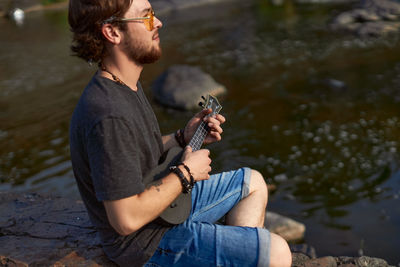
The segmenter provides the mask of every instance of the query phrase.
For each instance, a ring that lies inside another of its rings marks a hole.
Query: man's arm
[[[108,220],[115,231],[122,235],[128,235],[136,231],[156,218],[163,212],[182,191],[182,186],[178,177],[175,174],[171,173],[165,177],[152,184],[141,193],[136,195],[118,200],[108,201],[103,201],[107,214]],[[192,152],[190,147],[187,147],[182,157],[182,161],[189,167],[193,176],[196,181],[204,180],[209,178],[208,174],[211,170],[210,164],[209,151],[204,149]],[[189,181],[189,175],[183,166],[178,166]]]
[[[108,219],[112,227],[121,235],[128,235],[136,231],[159,216],[164,209],[181,193],[182,189],[180,181],[176,175],[171,173],[145,189],[145,191],[139,194],[118,200],[110,201],[103,201],[106,210]]]
[[[171,148],[179,145],[175,138],[175,134],[173,133],[171,134],[170,134],[162,136],[162,142],[164,146],[164,151],[168,151]]]

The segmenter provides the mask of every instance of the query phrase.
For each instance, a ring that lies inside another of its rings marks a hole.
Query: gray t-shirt
[[[138,194],[144,191],[145,187],[142,180],[151,169],[157,166],[159,159],[163,152],[163,147],[160,130],[154,113],[139,83],[137,92],[106,78],[95,75],[85,89],[73,113],[70,128],[70,145],[72,166],[81,196],[86,206],[90,219],[98,231],[105,252],[109,258],[122,266],[142,266],[154,253],[163,235],[170,228],[164,225],[152,222],[130,235],[121,237],[109,224],[103,202],[107,200],[117,200]]]

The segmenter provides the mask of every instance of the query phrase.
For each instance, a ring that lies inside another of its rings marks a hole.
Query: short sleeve
[[[125,120],[118,118],[107,118],[102,120],[93,127],[87,137],[87,150],[91,176],[96,196],[99,201],[110,200],[115,200],[125,198],[143,192],[145,187],[142,181],[142,175],[140,166],[139,153],[137,143],[134,132]]]

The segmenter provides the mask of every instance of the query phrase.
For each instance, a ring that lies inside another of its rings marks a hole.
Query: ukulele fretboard
[[[208,132],[209,128],[204,121],[199,125],[199,126],[196,131],[189,143],[188,145],[191,146],[192,150],[192,151],[196,151],[200,149]]]

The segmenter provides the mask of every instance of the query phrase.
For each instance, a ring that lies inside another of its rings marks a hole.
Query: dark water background
[[[277,190],[270,196],[269,209],[306,223],[307,230],[304,242],[316,247],[318,255],[376,256],[386,259],[393,265],[400,265],[400,179],[399,159],[400,45],[397,37],[362,40],[353,36],[330,32],[326,26],[333,15],[349,6],[286,4],[280,7],[271,6],[265,0],[231,2],[161,16],[165,26],[160,32],[164,56],[158,63],[145,68],[141,79],[147,94],[151,99],[150,83],[168,67],[174,64],[187,64],[199,66],[228,88],[228,93],[220,98],[224,114],[229,121],[225,124],[223,141],[211,146],[214,171],[226,170],[246,165],[261,171],[269,182],[277,185]],[[66,10],[28,13],[24,24],[20,26],[0,17],[0,190],[48,192],[74,198],[79,197],[74,181],[69,158],[68,130],[71,113],[84,87],[96,69],[77,59],[69,56],[70,35],[66,21]],[[193,112],[178,112],[160,106],[152,101],[163,132],[168,133],[182,126]]]

